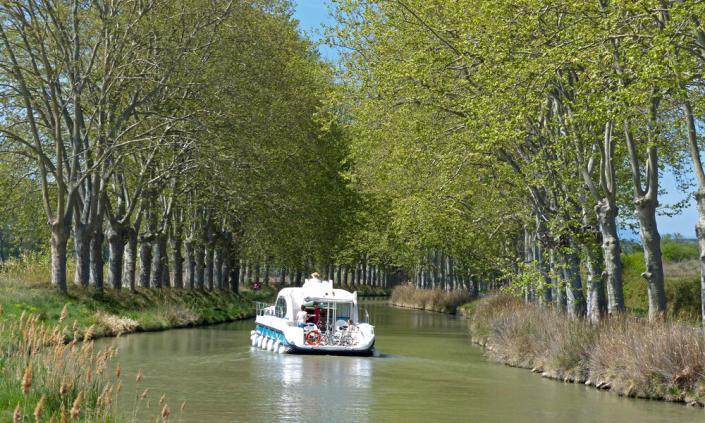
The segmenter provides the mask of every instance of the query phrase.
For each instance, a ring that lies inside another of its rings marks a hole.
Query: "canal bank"
[[[468,325],[473,342],[483,347],[488,357],[495,361],[511,366],[528,369],[547,378],[608,390],[622,396],[688,404],[702,409],[705,400],[705,379],[702,372],[705,347],[701,330],[682,323],[667,320],[650,322],[621,315],[594,325],[583,319],[572,319],[554,309],[525,303],[513,297],[498,295],[476,301],[469,314]]]
[[[699,411],[671,404],[630,400],[575,384],[561,384],[539,378],[523,370],[494,364],[485,358],[483,350],[473,345],[467,334],[466,321],[448,315],[393,308],[383,301],[365,301],[365,305],[376,328],[378,353],[374,358],[282,355],[253,349],[249,346],[249,333],[253,325],[250,320],[221,325],[136,335],[98,341],[98,346],[115,345],[120,351],[119,361],[124,375],[134,375],[141,369],[142,380],[136,384],[133,377],[127,377],[118,402],[120,410],[130,414],[137,395],[150,388],[137,413],[143,419],[156,417],[156,405],[163,394],[176,415],[185,401],[182,422],[352,421],[367,422],[404,421],[408,422],[459,421],[503,422],[521,420],[525,422],[601,422],[624,421],[659,422],[675,419],[682,422],[701,421],[702,415]],[[151,399],[151,408],[146,410],[146,401]]]

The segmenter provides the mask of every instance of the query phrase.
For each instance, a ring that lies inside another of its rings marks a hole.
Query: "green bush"
[[[697,243],[695,241],[687,240],[676,240],[666,238],[661,242],[662,256],[664,261],[680,261],[698,259],[699,255]]]

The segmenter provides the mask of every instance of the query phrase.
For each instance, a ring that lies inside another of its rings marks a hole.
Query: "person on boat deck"
[[[311,274],[311,280],[317,282],[321,283],[322,281],[320,278],[320,274],[317,272],[315,272]]]
[[[316,302],[314,305],[314,310],[313,323],[317,325],[319,324],[321,314],[321,310]]]
[[[296,320],[298,327],[304,327],[308,319],[308,314],[304,305],[301,305],[301,310],[297,313],[296,318]]]

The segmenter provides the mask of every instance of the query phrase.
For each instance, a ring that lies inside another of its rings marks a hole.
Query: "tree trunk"
[[[583,226],[585,230],[580,234],[580,243],[585,260],[586,274],[586,291],[587,295],[586,302],[587,309],[586,311],[588,319],[593,323],[597,323],[602,317],[607,309],[607,303],[602,275],[602,258],[599,243],[599,232],[597,232],[597,223],[594,219],[594,215],[589,214],[587,209],[583,209]]]
[[[196,262],[194,248],[192,240],[188,239],[185,244],[187,261],[187,282],[189,289],[193,290],[195,288],[196,270]]]
[[[543,242],[551,238],[543,218],[536,211],[536,233],[533,239],[535,250],[535,254],[534,258],[536,261],[538,269],[542,276],[539,285],[540,296],[539,301],[543,304],[551,304],[552,300],[552,291],[553,285],[557,284],[557,281],[552,281],[551,276],[550,268],[553,263],[547,263],[546,253]],[[553,248],[551,250],[551,257],[554,253]],[[560,293],[562,288],[555,290]],[[562,302],[558,301],[556,302],[562,304]],[[562,298],[563,302],[566,299]]]
[[[657,201],[645,198],[641,198],[636,203],[636,211],[640,224],[640,235],[643,247],[646,270],[640,275],[646,280],[649,304],[649,319],[652,320],[661,316],[666,310],[666,303],[661,249],[660,242],[660,235],[657,228],[656,215],[656,209]]]
[[[127,242],[125,246],[125,250],[123,274],[123,285],[128,287],[134,291],[135,289],[135,282],[137,255],[137,231],[133,228],[128,228],[126,234],[127,238]]]
[[[214,249],[213,244],[208,244],[205,249],[205,285],[208,290],[213,290],[214,266]]]
[[[118,290],[121,289],[123,276],[122,274],[124,263],[126,233],[123,227],[115,225],[109,224],[108,229],[109,259],[109,263],[108,284],[110,288]]]
[[[608,314],[613,315],[623,312],[625,308],[624,302],[622,273],[623,273],[622,265],[620,257],[621,253],[620,241],[618,236],[616,220],[618,212],[617,207],[606,198],[599,202],[596,207],[596,211],[602,236],[602,242],[603,258],[605,267],[603,280],[606,281],[607,292]]]
[[[699,190],[695,194],[696,201],[698,206],[698,221],[695,227],[696,235],[698,241],[699,251],[701,291],[701,318],[704,325],[705,325],[705,186],[701,186]]]
[[[140,243],[140,263],[139,282],[139,286],[143,288],[150,288],[150,278],[152,263],[152,243],[149,238],[143,237]]]
[[[297,287],[301,287],[302,285],[302,273],[300,270],[296,272],[296,285]]]
[[[223,263],[222,246],[216,245],[213,250],[213,263],[213,281],[214,279],[213,287],[219,289],[223,289]]]
[[[640,275],[646,280],[649,305],[649,319],[654,320],[665,313],[666,305],[663,269],[659,234],[656,219],[656,209],[658,205],[658,189],[659,185],[658,166],[658,151],[656,144],[658,138],[657,127],[657,109],[660,101],[658,97],[653,97],[651,101],[650,118],[649,122],[647,156],[644,171],[645,175],[646,187],[642,187],[642,170],[637,152],[637,148],[630,130],[630,124],[628,120],[624,121],[625,140],[627,145],[631,167],[634,196],[635,212],[640,224],[640,231],[646,270]]]
[[[96,289],[101,290],[103,289],[104,281],[104,270],[103,247],[104,236],[100,225],[97,230],[93,231],[90,243],[90,283],[95,286]]]
[[[240,261],[237,254],[235,252],[231,252],[232,261],[230,269],[230,287],[231,291],[235,292],[239,292],[240,276],[241,272],[241,268]]]
[[[68,231],[61,225],[57,224],[53,224],[51,234],[51,258],[52,280],[52,285],[56,286],[62,293],[67,293],[67,289],[66,272]]]
[[[695,194],[696,202],[698,206],[698,221],[695,226],[696,236],[698,241],[699,251],[701,290],[701,317],[703,325],[705,325],[705,172],[703,169],[697,135],[697,129],[692,109],[691,103],[687,100],[683,103],[684,116],[686,120],[688,131],[688,144],[694,172],[698,180],[698,190]],[[687,95],[687,90],[683,90]]]
[[[79,223],[74,223],[74,241],[75,265],[74,284],[84,287],[88,287],[90,280],[90,244],[91,240],[90,233],[90,229],[87,224]]]
[[[565,264],[567,309],[569,316],[574,318],[584,316],[586,313],[586,306],[585,299],[583,295],[582,284],[582,279],[580,273],[580,261],[579,257],[573,250],[565,254]]]
[[[256,283],[260,283],[260,266],[259,262],[258,262],[254,264],[254,282]]]
[[[561,254],[554,249],[550,249],[550,265],[554,278],[553,289],[556,309],[561,312],[566,311],[567,302],[565,286],[566,286],[566,281],[565,264],[561,259]]]
[[[197,245],[194,247],[195,261],[196,266],[195,273],[195,283],[196,289],[200,290],[204,290],[205,272],[204,260],[205,256],[205,248],[201,245]]]
[[[167,235],[162,235],[159,239],[162,251],[160,264],[161,270],[161,288],[170,288],[171,286],[170,274],[169,259],[167,244]]]
[[[150,279],[150,286],[153,288],[161,288],[162,284],[162,268],[163,256],[165,252],[162,247],[162,243],[161,241],[162,235],[158,234],[155,237],[152,243],[152,255]]]
[[[184,260],[182,256],[182,241],[180,237],[177,232],[177,235],[171,237],[171,246],[173,273],[174,271],[173,287],[177,289],[181,289],[184,287],[183,274],[183,262]]]

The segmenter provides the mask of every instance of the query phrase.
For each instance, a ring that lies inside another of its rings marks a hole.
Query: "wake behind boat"
[[[373,354],[375,339],[374,328],[370,323],[358,321],[359,309],[357,292],[351,293],[342,289],[334,289],[331,281],[320,281],[315,273],[312,278],[306,280],[302,287],[283,288],[278,294],[275,304],[256,303],[256,328],[251,333],[251,345],[255,347],[280,353],[309,353],[348,355],[369,355]]]

